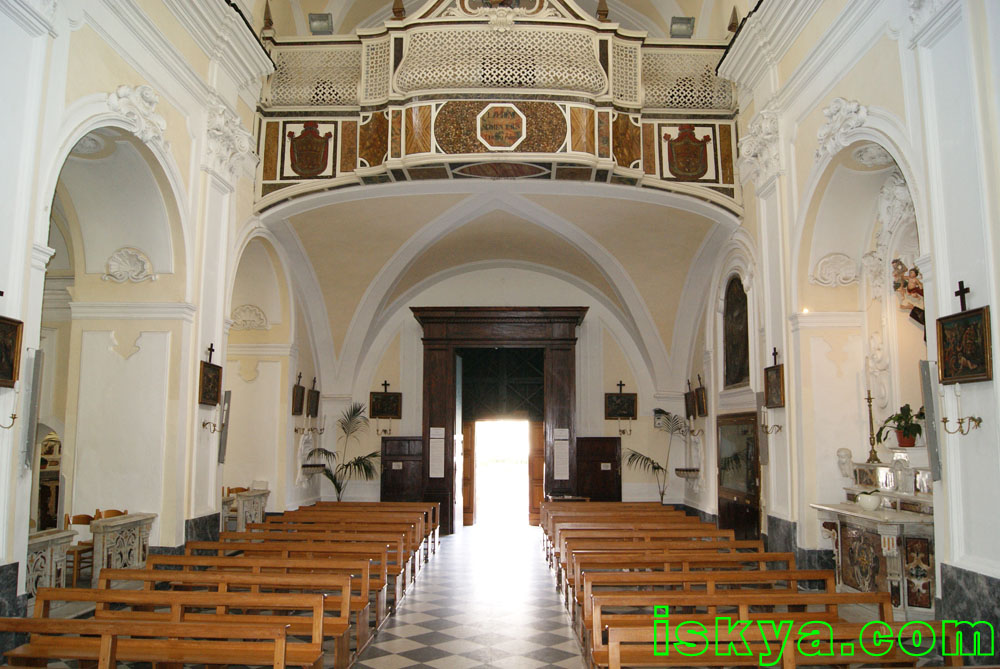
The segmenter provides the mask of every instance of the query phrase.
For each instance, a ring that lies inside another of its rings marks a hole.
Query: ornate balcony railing
[[[73,530],[51,529],[33,533],[29,536],[25,587],[28,597],[34,597],[39,587],[65,587],[66,552],[77,532]]]

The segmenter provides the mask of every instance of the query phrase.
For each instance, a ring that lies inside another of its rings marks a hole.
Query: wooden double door
[[[534,525],[539,524],[540,504],[544,497],[544,422],[530,420],[528,432],[529,447],[528,464],[528,474],[529,480],[527,505],[528,523]],[[475,457],[475,422],[470,421],[463,423],[463,478],[462,482],[463,504],[463,525],[473,525],[476,520],[476,480]]]

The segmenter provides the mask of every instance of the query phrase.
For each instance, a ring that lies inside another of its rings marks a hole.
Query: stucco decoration
[[[862,260],[863,272],[870,285],[872,298],[881,299],[886,280],[890,273],[887,257],[890,239],[894,232],[904,226],[911,226],[915,229],[915,211],[911,195],[904,177],[898,170],[893,170],[881,187],[877,204],[877,219],[874,237],[874,248],[863,255]]]
[[[75,156],[89,156],[102,153],[106,150],[106,143],[104,139],[94,133],[89,133],[78,141],[71,151],[71,154]]]
[[[858,279],[858,263],[849,256],[842,253],[830,253],[819,260],[809,276],[809,282],[816,285],[827,287],[845,286],[855,283]]]
[[[256,306],[251,304],[247,304],[236,307],[231,314],[232,326],[231,330],[265,330],[269,329],[269,324],[268,319],[263,310]]]
[[[136,283],[148,280],[156,281],[157,276],[152,270],[152,263],[149,257],[142,250],[131,247],[124,247],[115,251],[108,259],[106,263],[106,272],[101,278],[119,283],[131,282]]]
[[[908,0],[909,12],[909,19],[915,34],[921,32],[937,15],[942,9],[953,2],[953,0]]]
[[[877,144],[871,143],[862,146],[855,150],[853,154],[854,159],[859,163],[869,168],[882,168],[896,164],[891,155],[882,147]]]
[[[445,16],[486,18],[493,29],[499,32],[504,32],[513,28],[516,19],[529,17],[533,19],[546,18],[568,18],[551,6],[547,0],[538,0],[534,3],[526,3],[530,7],[504,7],[482,6],[473,8],[468,0],[458,0],[455,4],[456,6],[444,12]]]
[[[121,85],[113,92],[108,95],[107,102],[109,109],[123,115],[133,125],[129,129],[142,141],[148,144],[158,145],[165,149],[169,148],[169,144],[162,138],[166,128],[166,121],[160,114],[156,113],[155,108],[158,103],[158,96],[150,86],[142,85],[134,88],[127,85]]]
[[[221,175],[253,177],[259,158],[254,151],[253,135],[242,127],[236,115],[220,103],[213,106],[209,113],[207,128],[207,142],[205,162],[205,168]]]
[[[833,156],[851,143],[848,137],[851,132],[864,125],[867,119],[868,109],[857,101],[850,101],[837,97],[822,111],[827,120],[817,133],[819,145],[815,155],[818,161],[827,156]]]
[[[736,165],[743,181],[753,180],[762,185],[768,182],[780,172],[779,135],[778,114],[764,109],[749,122],[747,135],[740,139],[738,145],[739,156]]]
[[[872,389],[877,405],[880,409],[887,409],[889,402],[888,375],[889,365],[889,353],[883,344],[883,337],[881,331],[873,331],[869,338],[869,350],[867,358],[868,380],[868,387]]]

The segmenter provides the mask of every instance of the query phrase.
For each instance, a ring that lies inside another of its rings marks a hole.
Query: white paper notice
[[[555,428],[553,431],[553,440],[569,440],[569,432],[568,428]]]
[[[401,462],[393,462],[392,465],[392,469],[395,470],[402,470],[403,468],[403,463]]]
[[[445,427],[430,427],[430,439],[445,439]]]
[[[611,463],[601,463],[601,470],[604,471],[611,471],[612,467],[611,468]]]
[[[444,447],[444,438],[431,438],[429,446],[430,447],[429,458],[429,478],[444,478],[444,462],[445,458]]]
[[[569,480],[569,444],[568,440],[556,440],[554,443],[554,469],[553,476],[554,480]]]

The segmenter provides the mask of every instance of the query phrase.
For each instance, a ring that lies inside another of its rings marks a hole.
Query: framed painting
[[[291,414],[294,416],[300,416],[303,414],[306,388],[297,382],[292,389],[292,405]]]
[[[938,358],[940,383],[950,384],[992,380],[992,363],[990,317],[989,306],[984,306],[937,319]]]
[[[307,391],[307,408],[306,406],[307,417],[315,418],[318,417],[319,412],[320,394],[320,390],[311,389]]]
[[[696,408],[698,417],[705,417],[708,415],[707,398],[707,392],[705,386],[700,386],[694,389],[696,404]]]
[[[205,361],[201,361],[200,366],[199,404],[204,405],[215,406],[219,404],[221,397],[221,391],[222,367]]]
[[[626,419],[637,419],[637,393],[605,393],[605,420]]]
[[[401,409],[402,393],[398,392],[371,392],[369,405],[370,409],[370,417],[377,419],[401,419]]]
[[[783,368],[783,364],[765,367],[764,372],[765,389],[764,396],[764,406],[768,408],[780,408],[785,406]]]
[[[684,393],[685,409],[685,415],[689,418],[697,418],[697,405],[696,394],[694,390],[691,390]]]
[[[18,379],[20,364],[20,357],[23,322],[5,317],[0,317],[0,387],[13,387]]]

